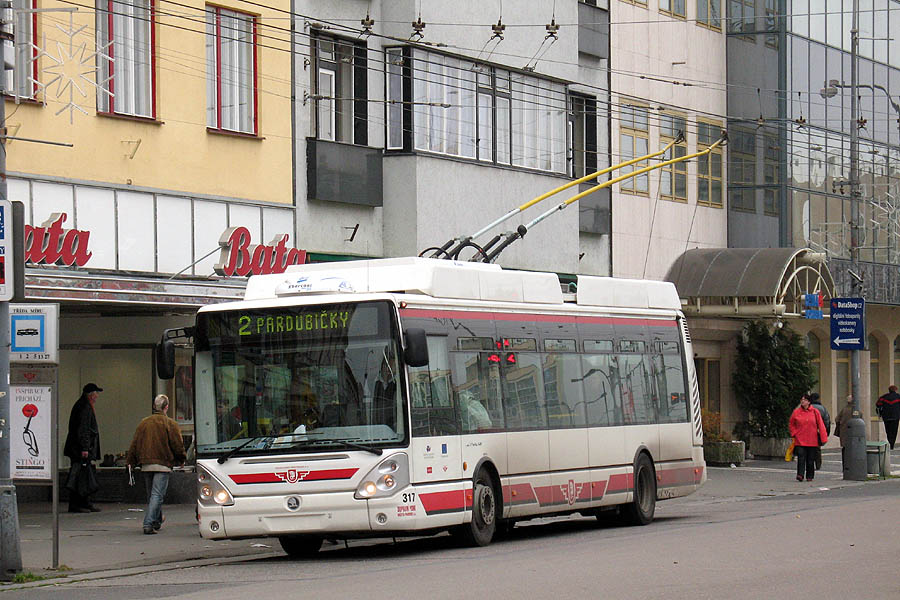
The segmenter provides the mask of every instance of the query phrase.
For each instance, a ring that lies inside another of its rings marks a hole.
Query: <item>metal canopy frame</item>
[[[825,254],[813,252],[809,249],[779,248],[749,249],[741,248],[690,249],[679,257],[670,269],[665,279],[675,284],[686,314],[742,318],[755,316],[800,317],[804,313],[804,294],[822,294],[823,306],[827,306],[834,293],[834,281],[827,266]]]

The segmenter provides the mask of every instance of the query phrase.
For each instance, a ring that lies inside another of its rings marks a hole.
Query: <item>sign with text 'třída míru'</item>
[[[865,302],[864,298],[832,298],[830,305],[831,328],[830,333],[830,348],[837,350],[864,350],[866,345]]]

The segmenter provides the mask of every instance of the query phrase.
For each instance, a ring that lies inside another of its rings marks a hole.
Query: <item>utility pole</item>
[[[852,7],[851,48],[851,112],[850,135],[850,162],[851,228],[851,297],[863,297],[864,292],[859,266],[860,226],[859,218],[860,210],[859,174],[858,103],[858,52],[859,32],[858,28],[859,8],[859,0],[853,0]],[[859,481],[867,479],[865,423],[861,417],[859,369],[860,369],[860,351],[854,348],[850,353],[850,368],[851,390],[853,401],[853,416],[848,424],[849,443],[845,455],[843,469],[844,479]]]
[[[11,477],[10,452],[10,424],[9,363],[10,340],[9,327],[9,300],[2,300],[0,304],[0,580],[9,580],[22,570],[19,535],[17,502],[15,486]],[[0,74],[0,153],[0,200],[8,200],[6,170],[6,135],[7,131],[5,109],[6,67],[12,65],[4,65],[4,70]],[[14,41],[13,23],[3,22],[0,28],[0,42]],[[12,237],[14,221],[11,209],[4,216],[4,235]],[[4,276],[12,279],[14,275],[14,264],[5,256],[6,263]],[[11,1],[5,0],[0,3],[0,8],[7,9],[12,7]]]

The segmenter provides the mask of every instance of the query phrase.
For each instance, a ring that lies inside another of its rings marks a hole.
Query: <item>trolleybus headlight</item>
[[[202,506],[230,506],[234,504],[234,499],[228,490],[221,482],[202,466],[197,465],[198,493],[198,497]]]
[[[409,485],[409,479],[408,459],[406,453],[397,453],[383,460],[378,464],[364,477],[355,494],[356,499],[368,498],[388,497]]]

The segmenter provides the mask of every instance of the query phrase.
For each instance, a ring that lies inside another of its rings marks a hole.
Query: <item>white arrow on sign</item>
[[[854,344],[859,345],[859,338],[842,338],[838,337],[834,339],[834,345],[840,345],[845,343],[850,344]]]

